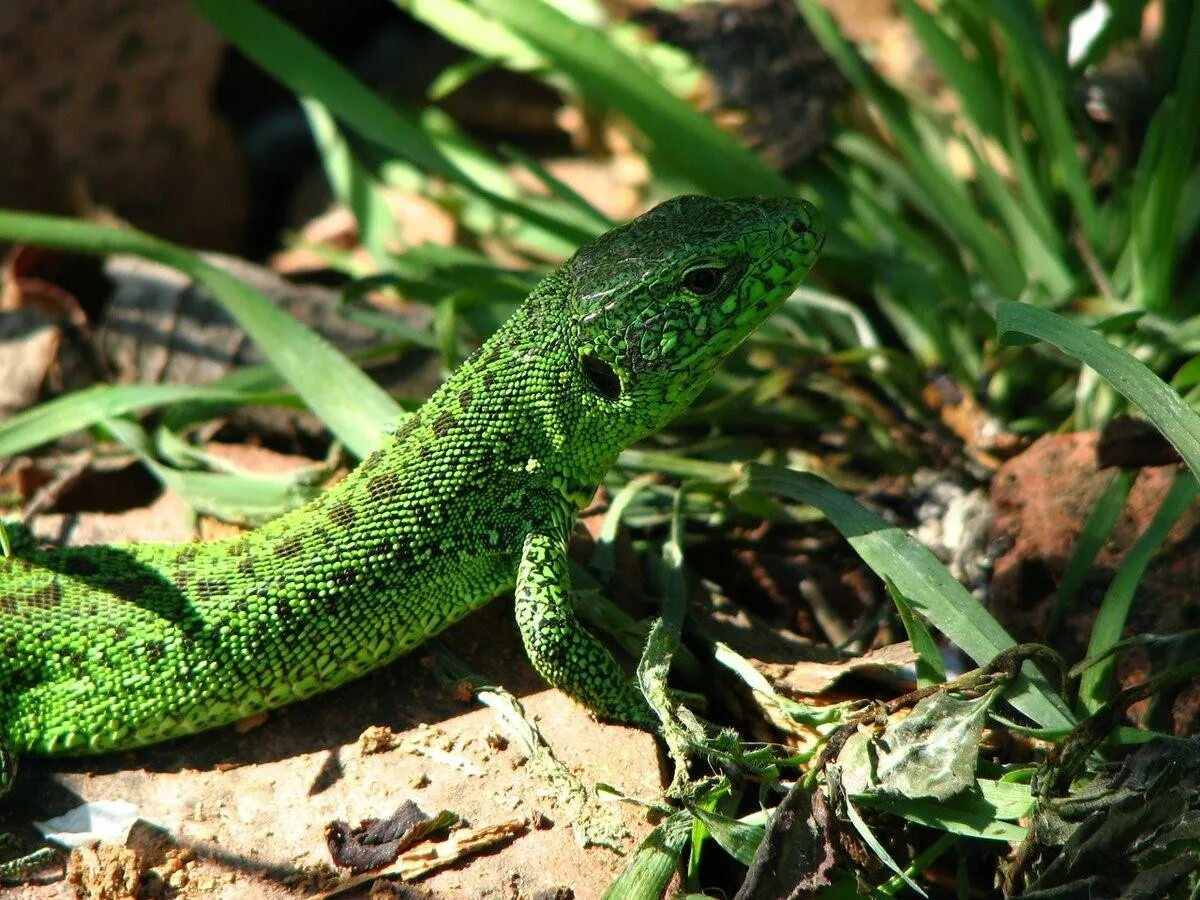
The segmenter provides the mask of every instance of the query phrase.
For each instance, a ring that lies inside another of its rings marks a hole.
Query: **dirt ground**
[[[279,898],[311,895],[331,868],[323,831],[329,821],[387,817],[407,799],[431,815],[445,808],[477,827],[517,820],[526,825],[511,842],[426,877],[419,883],[429,897],[599,897],[628,858],[605,847],[580,848],[573,834],[572,808],[559,802],[549,781],[527,762],[520,744],[508,738],[495,713],[455,694],[455,687],[436,678],[428,653],[419,652],[343,688],[271,714],[263,724],[241,733],[230,727],[138,751],[92,758],[25,761],[17,787],[0,812],[0,824],[33,838],[28,822],[61,814],[84,801],[124,799],[136,805],[141,817],[129,842],[140,849],[139,868],[156,867],[157,897]],[[500,600],[448,632],[445,643],[478,674],[516,694],[560,761],[589,788],[602,781],[640,799],[655,799],[664,769],[651,736],[630,729],[597,723],[562,693],[545,689],[524,659],[506,601]],[[631,804],[603,803],[603,809],[620,820],[628,834],[619,842],[628,853],[652,828],[644,810]],[[63,882],[0,891],[4,897],[52,900],[77,896],[74,888]],[[392,729],[401,746],[385,752],[364,753],[359,736],[374,725]],[[368,897],[369,885],[341,896]]]

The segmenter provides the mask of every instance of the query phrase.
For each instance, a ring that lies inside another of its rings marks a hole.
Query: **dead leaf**
[[[793,695],[817,694],[829,689],[840,679],[851,674],[877,673],[881,672],[896,673],[916,663],[917,656],[910,643],[906,641],[869,651],[863,655],[831,662],[803,661],[788,665],[763,663],[752,661],[779,689]]]

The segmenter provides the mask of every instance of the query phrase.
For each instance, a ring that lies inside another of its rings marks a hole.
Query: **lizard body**
[[[516,617],[529,657],[540,674],[605,717],[645,725],[652,721],[643,700],[606,650],[575,621],[569,602],[565,549],[574,514],[586,503],[620,450],[669,421],[701,391],[719,362],[786,299],[818,254],[823,237],[816,211],[802,200],[730,200],[682,196],[597,239],[544,279],[511,318],[364,462],[315,501],[242,536],[218,542],[39,549],[24,541],[12,558],[0,558],[0,795],[9,788],[19,754],[87,754],[134,747],[207,729],[328,689],[400,656],[510,587],[516,587]]]

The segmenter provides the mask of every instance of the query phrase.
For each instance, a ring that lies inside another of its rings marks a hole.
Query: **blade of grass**
[[[57,217],[0,210],[0,240],[63,248],[96,255],[127,253],[173,267],[205,286],[255,342],[269,362],[284,376],[314,413],[356,456],[365,456],[378,445],[383,426],[398,415],[401,407],[381,388],[326,341],[280,309],[266,297],[189,250],[130,228],[116,228]]]
[[[355,156],[333,117],[323,103],[312,98],[302,97],[300,102],[308,121],[329,184],[335,197],[351,210],[357,224],[361,240],[381,269],[387,269],[389,252],[396,247],[398,234],[391,210],[381,192],[381,187]]]
[[[262,524],[304,504],[319,494],[321,490],[319,483],[328,472],[328,468],[319,464],[305,470],[280,474],[230,473],[182,470],[164,464],[155,458],[152,442],[139,424],[122,419],[109,419],[100,426],[109,436],[131,448],[160,483],[180,496],[194,512],[249,527]]]
[[[910,602],[911,606],[980,666],[1016,643],[985,609],[955,580],[930,552],[902,530],[859,505],[853,499],[814,475],[777,467],[752,464],[746,468],[741,489],[777,494],[818,507],[878,576],[890,579]],[[1043,676],[1028,664],[1007,698],[1020,711],[1045,727],[1070,726],[1072,717]]]
[[[1055,174],[1072,203],[1076,215],[1084,232],[1093,244],[1099,244],[1099,216],[1095,197],[1076,148],[1076,139],[1066,111],[1070,108],[1071,82],[1065,64],[1054,58],[1042,35],[1039,19],[1029,0],[996,0],[987,6],[1004,35],[1009,67],[1016,78],[1038,134],[1046,144]],[[971,0],[954,0],[962,6]]]
[[[91,427],[105,420],[140,410],[200,401],[242,404],[268,402],[287,402],[287,396],[269,392],[243,391],[215,387],[166,384],[96,385],[51,400],[12,416],[0,424],[0,458],[16,455],[68,434]]]
[[[461,0],[392,0],[396,5],[449,40],[479,56],[517,72],[532,72],[544,69],[548,62],[533,46],[501,23],[481,13],[477,7]]]
[[[989,163],[977,141],[967,143],[971,151],[979,185],[1006,226],[1008,233],[1026,272],[1034,280],[1044,285],[1052,300],[1060,301],[1066,298],[1075,281],[1062,254],[1061,239],[1057,233],[1046,234],[1038,228],[1036,219],[1030,216],[1024,204],[1014,195]]]
[[[712,838],[731,856],[747,867],[751,865],[756,851],[766,832],[766,824],[761,822],[747,822],[694,807],[693,812],[697,819],[705,825]]]
[[[603,900],[659,900],[666,892],[691,833],[692,814],[684,809],[674,813],[654,828],[642,843],[623,871],[604,893]]]
[[[1001,301],[996,308],[997,335],[1003,343],[1021,343],[1022,335],[1045,341],[1089,366],[1128,400],[1140,408],[1181,455],[1195,477],[1200,478],[1200,417],[1161,379],[1142,363],[1125,351],[1109,343],[1092,331],[1050,311],[1019,303]]]
[[[566,204],[573,207],[597,226],[598,232],[612,228],[616,223],[593,205],[570,186],[555,176],[537,160],[514,146],[505,144],[500,147],[500,152],[509,159],[521,165],[542,183],[550,193]]]
[[[657,479],[656,473],[645,473],[632,479],[613,495],[596,539],[596,545],[592,556],[591,565],[606,582],[616,574],[616,541],[622,519],[627,509],[639,493]]]
[[[870,794],[858,794],[853,797],[854,802],[867,807],[884,811],[924,826],[967,837],[1019,844],[1026,836],[1026,828],[998,818],[994,807],[985,800],[969,794],[943,801]]]
[[[853,801],[848,800],[844,805],[845,815],[861,839],[876,857],[880,861],[889,869],[911,890],[926,900],[929,896],[912,878],[909,866],[902,869],[885,847],[880,842],[862,817]]]
[[[885,121],[898,151],[905,160],[909,172],[938,212],[938,218],[951,238],[968,248],[971,256],[1005,296],[1016,297],[1024,286],[1025,277],[1013,255],[974,207],[966,191],[950,169],[943,153],[932,150],[921,134],[933,128],[918,128],[917,121],[923,116],[867,65],[857,50],[843,35],[832,17],[817,0],[797,0],[797,5],[814,35],[851,83],[871,101]]]
[[[252,60],[285,85],[297,96],[317,99],[362,136],[393,149],[402,149],[399,154],[423,170],[456,179],[460,174],[418,124],[366,88],[346,69],[326,54],[314,43],[260,5],[250,0],[193,0],[194,4],[206,18]]]
[[[895,605],[909,640],[918,656],[916,667],[918,689],[946,681],[946,672],[940,651],[932,635],[922,619],[914,613],[913,606],[890,578],[885,578],[885,583]]]
[[[1038,233],[1048,240],[1058,256],[1062,256],[1062,231],[1056,223],[1052,211],[1052,191],[1038,175],[1023,135],[1023,121],[1019,118],[1016,101],[1011,92],[1006,91],[1002,96],[1002,107],[1005,125],[1003,144],[1010,162],[1026,215]]]
[[[793,194],[795,188],[779,173],[679,97],[672,94],[641,63],[619,49],[604,33],[574,20],[541,0],[479,0],[478,6],[537,49],[554,67],[568,74],[593,104],[621,111],[651,143],[651,155],[666,168],[681,175],[705,191],[719,195],[742,194]]]
[[[944,853],[957,843],[957,838],[950,834],[942,834],[928,847],[915,856],[905,871],[906,876],[910,877],[920,874],[930,867]],[[877,887],[873,896],[893,896],[906,887],[906,881],[900,876],[894,876],[887,881]],[[836,898],[825,893],[821,894],[822,900],[840,900],[840,891]]]
[[[1108,539],[1136,478],[1138,472],[1130,470],[1120,470],[1110,481],[1090,513],[1074,546],[1055,595],[1054,603],[1048,618],[1045,637],[1048,641],[1057,631],[1066,612],[1074,603],[1104,542]]]
[[[479,148],[458,136],[457,161],[439,136],[365,87],[357,78],[306,37],[260,5],[250,0],[191,0],[201,13],[248,57],[299,97],[310,97],[323,103],[338,119],[362,137],[375,142],[428,173],[441,175],[486,201],[495,211],[511,214],[550,233],[581,244],[590,237],[588,233],[515,199],[520,193],[502,166]],[[478,173],[464,171],[462,156],[469,156],[477,170],[487,171],[487,184],[481,181]]]
[[[1164,310],[1172,305],[1175,273],[1179,252],[1178,230],[1180,225],[1184,183],[1193,167],[1196,146],[1200,135],[1200,66],[1194,62],[1200,58],[1200,11],[1192,8],[1182,58],[1193,62],[1180,68],[1174,92],[1161,105],[1153,120],[1138,167],[1134,195],[1134,277],[1139,303],[1147,309]]]
[[[1092,631],[1086,656],[1090,658],[1106,657],[1082,674],[1079,691],[1079,708],[1085,714],[1095,712],[1110,699],[1115,659],[1107,653],[1120,639],[1139,584],[1149,563],[1162,544],[1170,530],[1200,493],[1200,481],[1181,471],[1172,484],[1150,524],[1127,553],[1116,576],[1106,593]]]
[[[916,35],[936,65],[946,83],[951,86],[962,101],[964,110],[975,124],[985,133],[999,140],[1003,135],[1002,100],[1004,86],[996,70],[987,66],[984,61],[968,59],[957,43],[945,30],[939,20],[912,0],[900,0],[899,5],[903,14],[911,24]]]

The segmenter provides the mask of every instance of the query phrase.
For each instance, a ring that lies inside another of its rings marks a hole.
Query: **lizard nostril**
[[[793,220],[790,225],[792,232],[798,235],[805,234],[808,230],[808,224],[806,220],[798,218]]]

